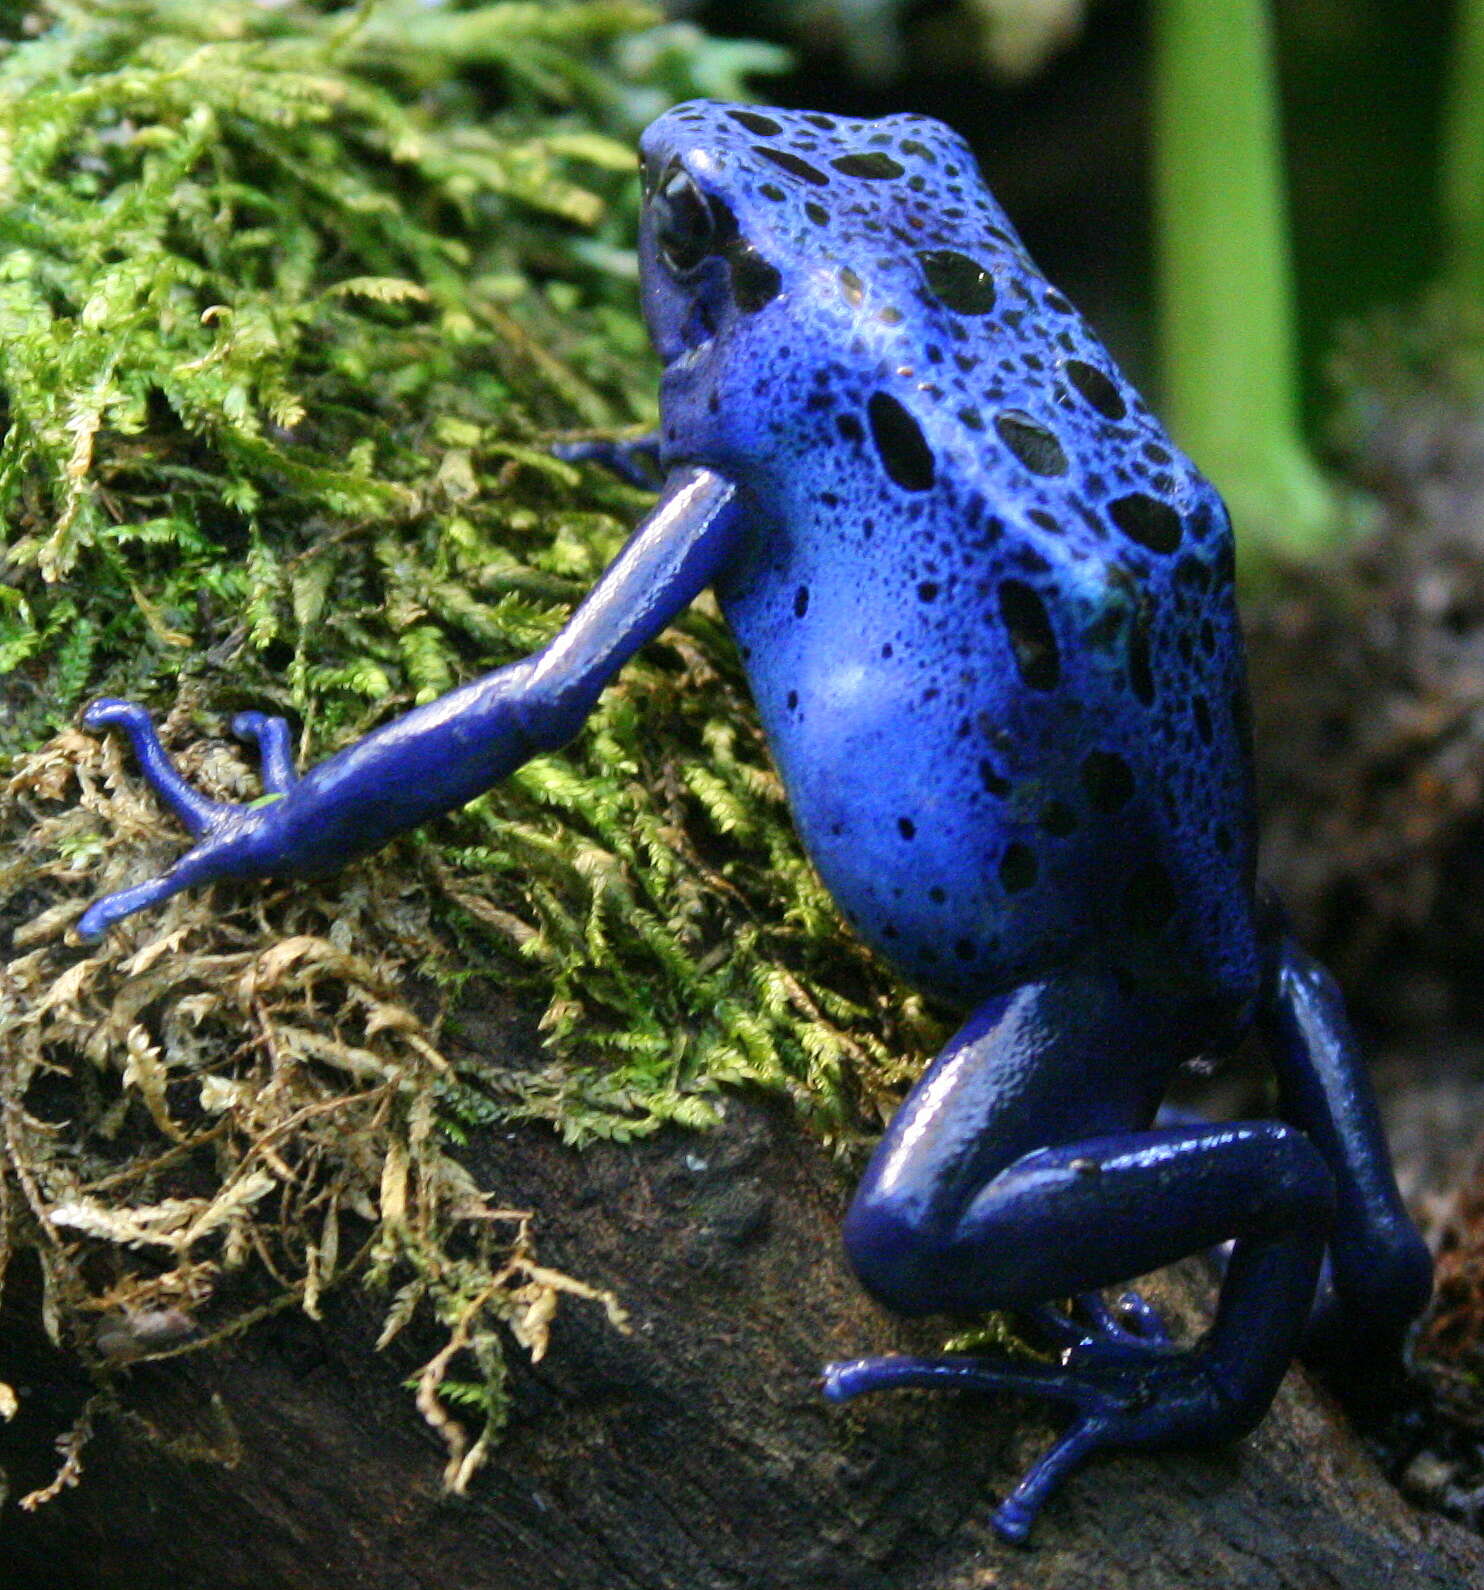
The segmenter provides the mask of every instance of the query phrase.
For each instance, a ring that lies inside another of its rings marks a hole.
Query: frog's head
[[[846,402],[840,382],[846,372],[898,371],[906,383],[919,351],[967,334],[948,317],[983,317],[994,301],[993,270],[1025,270],[1023,251],[998,206],[981,186],[967,145],[945,125],[916,115],[869,120],[807,112],[700,101],[679,105],[649,126],[640,142],[645,195],[639,242],[643,306],[651,337],[665,365],[663,401],[671,447],[716,461],[784,453],[820,415],[827,388]]]
[[[639,250],[644,312],[654,345],[665,365],[692,368],[724,349],[751,317],[761,314],[780,296],[792,248],[769,221],[769,199],[760,191],[767,182],[766,165],[752,150],[761,129],[779,126],[773,116],[746,108],[699,102],[678,107],[648,127],[640,143],[645,200],[640,225]]]
[[[695,100],[675,107],[646,129],[640,145],[645,191],[639,246],[645,315],[655,346],[668,367],[723,353],[741,335],[755,333],[760,318],[800,320],[821,299],[838,304],[848,322],[853,304],[840,301],[834,274],[839,262],[899,249],[886,224],[904,204],[932,208],[945,164],[973,170],[968,148],[948,128],[924,118],[901,116],[878,121]],[[776,337],[779,326],[757,334]]]

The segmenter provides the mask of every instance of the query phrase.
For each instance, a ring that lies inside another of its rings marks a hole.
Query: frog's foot
[[[254,806],[213,801],[190,786],[166,752],[146,710],[137,704],[107,697],[91,704],[81,719],[88,729],[121,728],[129,739],[147,782],[174,812],[198,844],[164,874],[95,901],[79,919],[75,931],[84,941],[95,941],[120,920],[196,884],[243,872],[241,863],[251,837]],[[271,797],[286,793],[295,781],[288,726],[285,720],[245,711],[233,721],[234,734],[260,745],[265,789]]]
[[[1110,1306],[1099,1291],[1091,1291],[1076,1295],[1068,1310],[1049,1303],[1024,1308],[1021,1312],[1048,1341],[1065,1351],[1097,1340],[1129,1347],[1167,1344],[1170,1338],[1163,1320],[1158,1311],[1135,1291],[1122,1292]]]
[[[601,438],[552,444],[551,455],[568,462],[594,462],[604,467],[626,483],[647,490],[658,489],[665,474],[659,458],[661,436],[657,430],[638,437],[626,439]]]
[[[1241,1432],[1252,1422],[1240,1416],[1237,1399],[1223,1393],[1205,1354],[1158,1345],[1090,1341],[1068,1349],[1062,1365],[1052,1366],[974,1355],[923,1357],[892,1355],[833,1363],[824,1370],[823,1391],[831,1401],[842,1402],[872,1391],[909,1388],[956,1390],[980,1393],[1006,1391],[1045,1399],[1071,1407],[1074,1418],[1065,1433],[1031,1468],[992,1514],[992,1526],[1003,1539],[1024,1542],[1038,1513],[1062,1481],[1101,1448],[1211,1443]]]

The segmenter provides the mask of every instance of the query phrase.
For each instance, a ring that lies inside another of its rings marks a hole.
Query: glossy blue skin
[[[553,645],[383,728],[295,781],[282,722],[245,713],[234,726],[262,744],[270,805],[243,809],[204,802],[170,768],[140,707],[98,702],[85,721],[119,724],[198,842],[169,874],[95,904],[78,924],[84,938],[187,885],[219,877],[313,876],[464,800],[576,730],[611,673],[710,583],[736,634],[803,841],[849,920],[909,981],[973,1013],[892,1121],[845,1219],[845,1243],[864,1285],[903,1314],[1015,1308],[1063,1354],[1057,1366],[976,1356],[858,1360],[825,1372],[831,1398],[902,1384],[1016,1390],[1067,1405],[1069,1429],[995,1512],[1001,1533],[1019,1540],[1059,1479],[1097,1448],[1226,1440],[1257,1423],[1307,1328],[1361,1358],[1391,1350],[1430,1290],[1430,1262],[1398,1199],[1373,1101],[1334,986],[1255,896],[1250,759],[1228,519],[1217,495],[1173,445],[1075,311],[1038,274],[955,134],[919,117],[870,122],[696,102],[668,113],[645,132],[641,264],[645,313],[663,363],[662,432],[647,445],[568,448],[642,478],[654,462],[667,479],[661,501]],[[1280,1083],[1281,1120],[1154,1125],[1170,1074],[1193,1055],[1228,1051],[1256,1021]],[[1216,1320],[1197,1346],[1178,1350],[1134,1293],[1110,1309],[1096,1290],[1234,1240]]]

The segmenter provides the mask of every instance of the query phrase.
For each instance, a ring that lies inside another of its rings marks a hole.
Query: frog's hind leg
[[[994,1516],[1001,1534],[1021,1540],[1044,1500],[1069,1471],[1099,1447],[1206,1443],[1241,1435],[1261,1418],[1299,1341],[1309,1312],[1332,1212],[1333,1185],[1323,1160],[1299,1131],[1275,1120],[1144,1129],[1168,1072],[1193,1046],[1162,1001],[1123,988],[1111,976],[1080,972],[1022,988],[981,1008],[928,1071],[890,1125],[846,1217],[845,1246],[865,1286],[884,1304],[904,1314],[1023,1309],[1113,1285],[1230,1239],[1236,1239],[1215,1321],[1201,1342],[1186,1350],[1129,1329],[1114,1336],[1094,1328],[1066,1344],[1059,1366],[963,1355],[937,1359],[880,1358],[830,1366],[824,1389],[835,1400],[903,1384],[1020,1392],[1066,1404],[1074,1414],[1066,1435],[1030,1472]]]
[[[1394,1177],[1373,1090],[1334,980],[1289,934],[1276,908],[1270,908],[1264,934],[1265,974],[1258,1022],[1279,1079],[1283,1117],[1303,1130],[1324,1157],[1336,1184],[1337,1206],[1318,1303],[1305,1346],[1306,1356],[1364,1367],[1390,1361],[1408,1325],[1425,1307],[1433,1281],[1429,1250],[1409,1218]]]

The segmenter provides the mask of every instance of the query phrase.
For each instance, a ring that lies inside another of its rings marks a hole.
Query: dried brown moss
[[[453,1076],[439,1049],[442,1002],[420,1012],[407,1001],[413,971],[426,955],[432,899],[426,887],[375,866],[335,896],[288,890],[258,906],[260,928],[221,920],[209,893],[179,900],[137,929],[83,950],[66,933],[94,884],[114,885],[161,857],[159,816],[123,768],[118,746],[70,732],[21,764],[6,793],[4,815],[30,818],[25,838],[6,864],[0,892],[20,878],[34,901],[61,890],[67,897],[18,925],[0,979],[0,1155],[7,1251],[32,1245],[41,1261],[47,1329],[102,1372],[139,1357],[203,1349],[277,1308],[296,1305],[317,1318],[321,1296],[350,1277],[388,1289],[384,1345],[423,1307],[441,1324],[446,1340],[417,1377],[417,1406],[449,1444],[449,1484],[463,1488],[504,1412],[498,1325],[538,1359],[562,1293],[599,1301],[620,1324],[617,1300],[537,1263],[527,1211],[492,1208],[457,1160],[441,1117]],[[221,751],[194,758],[206,786],[222,796],[244,793],[246,770]],[[481,1415],[473,1444],[444,1405],[451,1399]],[[468,1353],[477,1373],[457,1378],[458,1354]]]

